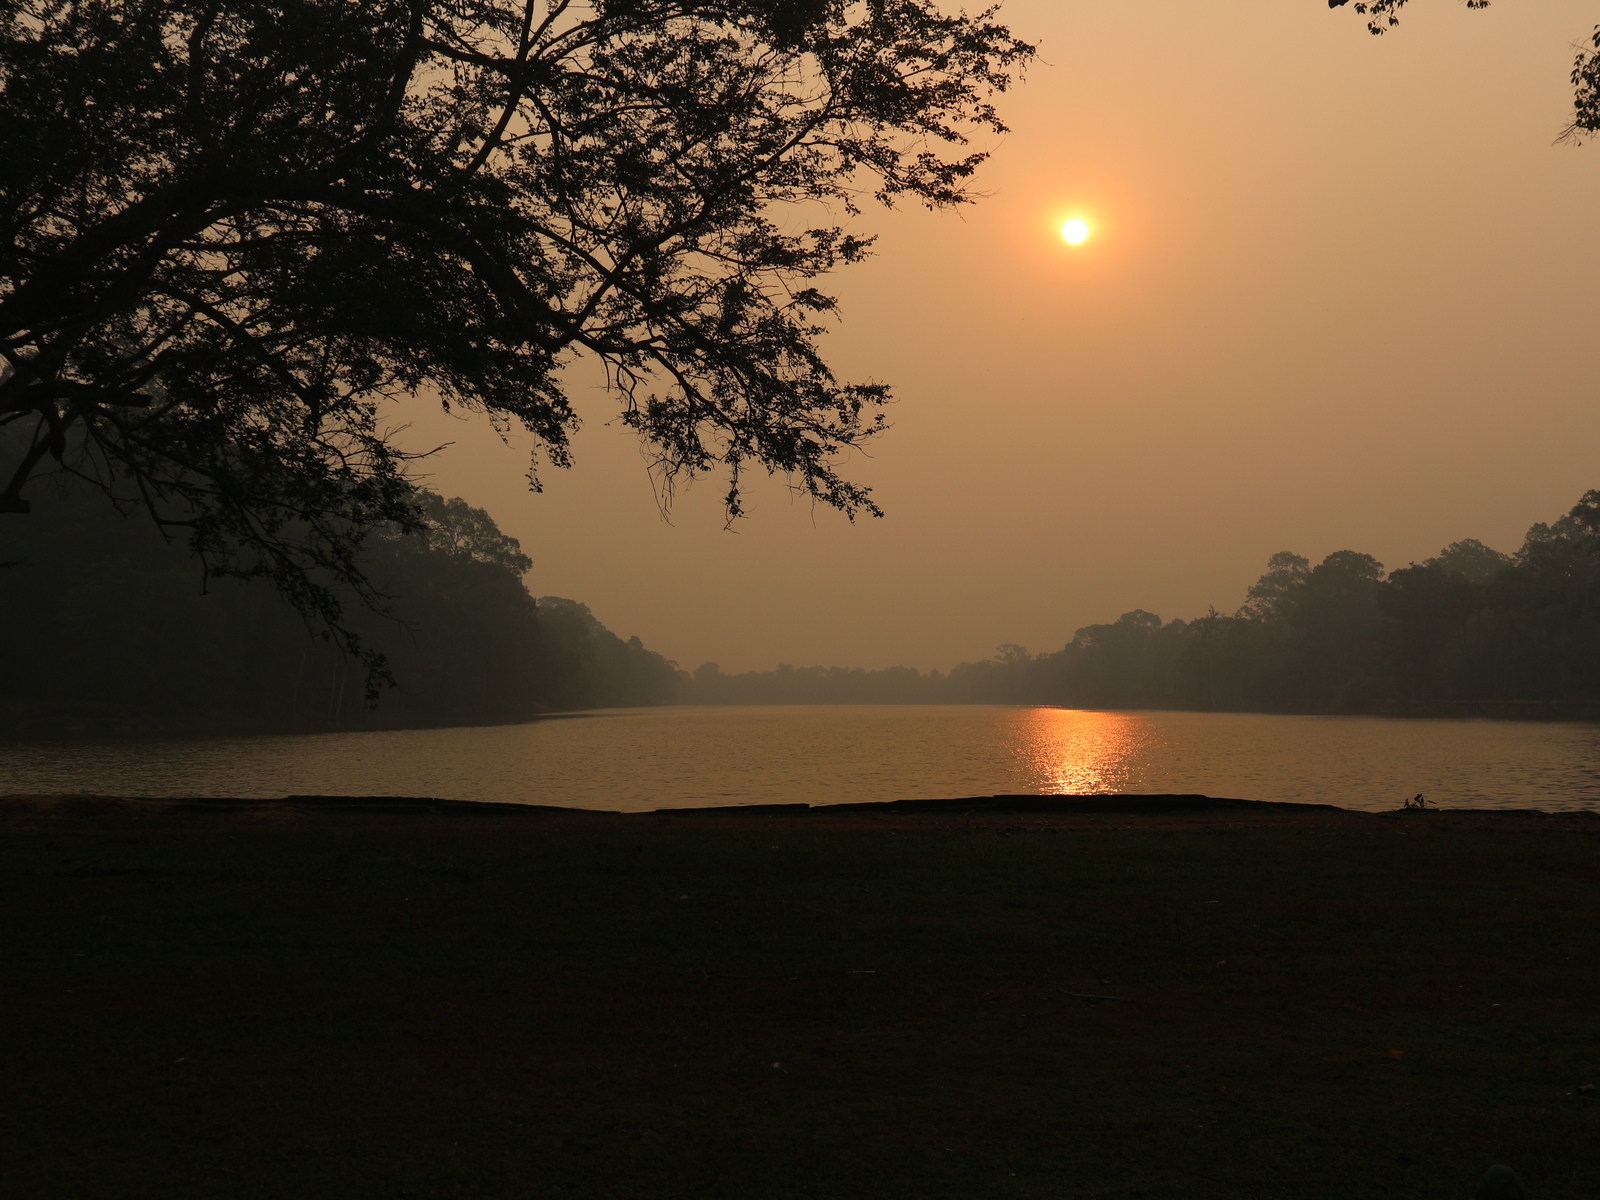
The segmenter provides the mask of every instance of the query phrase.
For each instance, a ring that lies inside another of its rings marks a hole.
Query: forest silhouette
[[[265,580],[203,579],[196,559],[145,522],[121,518],[90,491],[66,488],[34,518],[0,534],[0,562],[11,564],[0,598],[0,621],[34,634],[13,646],[12,669],[0,678],[0,732],[13,736],[206,730],[319,730],[514,722],[557,711],[670,704],[1043,704],[1093,708],[1417,715],[1588,716],[1600,714],[1600,491],[1590,491],[1559,521],[1534,524],[1516,554],[1503,554],[1472,538],[1455,542],[1430,559],[1389,572],[1370,554],[1339,550],[1316,564],[1290,551],[1275,553],[1237,612],[1166,621],[1145,609],[1078,629],[1062,649],[1038,654],[1008,643],[989,659],[940,670],[781,666],[727,675],[713,662],[687,673],[634,638],[619,638],[575,600],[531,596],[522,579],[533,565],[482,509],[427,493],[427,530],[380,529],[365,543],[362,571],[389,601],[385,615],[356,606],[360,637],[387,656],[398,682],[373,706],[365,702],[363,663],[309,625]]]
[[[363,642],[386,656],[397,683],[367,704],[365,663],[295,611],[266,579],[207,578],[186,547],[135,516],[121,517],[90,489],[65,487],[26,521],[0,526],[0,562],[9,563],[0,592],[0,622],[30,635],[12,640],[0,682],[0,731],[15,736],[193,731],[305,731],[509,722],[550,711],[661,703],[672,699],[678,672],[659,656],[610,632],[580,603],[552,596],[535,600],[522,583],[531,563],[483,510],[424,492],[425,532],[378,528],[364,542],[360,567],[373,587],[387,599],[385,613],[351,602],[352,621]]]
[[[1016,644],[1002,645],[993,658],[926,673],[901,666],[885,670],[780,666],[772,671],[727,675],[711,662],[694,671],[680,695],[691,703],[1021,703],[1080,707],[1431,715],[1563,716],[1600,714],[1600,491],[1590,491],[1558,522],[1534,524],[1516,554],[1503,554],[1472,538],[1455,542],[1430,559],[1389,572],[1371,555],[1342,549],[1317,564],[1288,551],[1274,554],[1238,612],[1167,621],[1138,608],[1109,623],[1085,626],[1059,651],[1035,654]]]

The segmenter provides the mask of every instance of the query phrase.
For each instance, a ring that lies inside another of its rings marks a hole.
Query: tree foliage
[[[1578,50],[1571,73],[1571,81],[1574,88],[1574,118],[1563,131],[1558,140],[1576,141],[1600,131],[1600,26],[1596,26],[1587,45]],[[1354,11],[1368,16],[1368,30],[1375,35],[1381,35],[1399,23],[1399,11],[1409,0],[1366,0],[1354,4]],[[1490,0],[1464,0],[1468,9],[1488,8]],[[1330,8],[1342,7],[1351,0],[1327,0]]]
[[[1008,644],[989,659],[926,674],[905,668],[874,672],[785,667],[776,672],[727,675],[704,667],[685,681],[684,697],[697,702],[842,702],[1059,704],[1078,707],[1310,712],[1536,713],[1565,705],[1600,707],[1600,492],[1590,491],[1561,520],[1533,525],[1516,555],[1501,554],[1473,538],[1454,542],[1433,558],[1389,572],[1369,554],[1338,550],[1316,564],[1288,550],[1274,554],[1238,612],[1167,621],[1143,609],[1079,629],[1061,650],[1034,655]]]
[[[70,471],[187,539],[215,574],[270,577],[301,610],[318,614],[352,646],[339,596],[352,590],[375,598],[358,565],[367,530],[424,525],[390,424],[390,403],[423,391],[533,435],[549,463],[565,466],[576,417],[560,373],[577,356],[597,359],[666,482],[725,468],[729,515],[740,514],[740,473],[752,467],[786,474],[802,492],[851,514],[877,512],[867,492],[838,474],[842,456],[880,427],[886,387],[835,379],[817,345],[833,300],[814,286],[820,276],[867,253],[869,242],[838,223],[868,201],[960,205],[984,152],[968,136],[1004,130],[991,102],[1033,53],[987,13],[948,16],[927,0],[2,0],[0,25],[0,424],[27,430],[0,471],[0,512],[28,512],[41,470]]]
[[[28,521],[0,527],[0,558],[21,563],[0,589],[0,627],[27,634],[10,639],[0,680],[0,736],[179,731],[358,729],[519,721],[551,711],[670,702],[679,674],[671,663],[632,640],[616,637],[581,604],[549,596],[536,602],[522,583],[530,562],[483,510],[424,491],[417,497],[429,529],[407,535],[391,525],[375,529],[362,547],[359,568],[394,601],[387,617],[360,608],[351,615],[356,632],[391,662],[400,682],[376,712],[362,702],[361,668],[330,638],[315,635],[264,581],[219,580],[201,594],[195,564],[183,547],[166,542],[148,522],[122,518],[83,487],[66,487]]]
[[[1359,0],[1354,6],[1354,11],[1369,16],[1368,29],[1373,35],[1381,35],[1399,23],[1398,12],[1409,0]],[[1490,0],[1464,0],[1468,9],[1488,8]],[[1328,7],[1333,8],[1344,6],[1351,0],[1329,0]]]

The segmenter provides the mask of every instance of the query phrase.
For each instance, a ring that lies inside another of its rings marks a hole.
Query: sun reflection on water
[[[1034,789],[1042,794],[1089,795],[1123,792],[1138,786],[1145,778],[1149,752],[1159,743],[1152,735],[1150,723],[1138,715],[1125,713],[1038,708],[1019,714],[1022,719],[1017,756],[1033,781]]]

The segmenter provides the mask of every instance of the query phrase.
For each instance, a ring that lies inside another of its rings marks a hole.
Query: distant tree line
[[[691,703],[1039,703],[1094,708],[1145,708],[1322,713],[1574,713],[1600,704],[1600,492],[1590,491],[1560,521],[1533,525],[1515,555],[1502,554],[1473,539],[1455,542],[1433,558],[1389,573],[1371,555],[1345,550],[1328,555],[1319,565],[1289,551],[1274,554],[1238,612],[1167,621],[1139,609],[1112,622],[1080,628],[1060,651],[1038,654],[1007,644],[991,659],[926,673],[903,667],[874,671],[780,666],[774,671],[727,675],[708,663],[687,679],[681,697]]]
[[[0,679],[0,735],[13,737],[207,730],[317,730],[509,722],[551,711],[667,703],[673,700],[680,672],[661,656],[611,633],[580,603],[550,596],[535,600],[522,583],[531,563],[486,513],[460,500],[423,494],[426,528],[408,533],[382,526],[365,538],[361,566],[378,593],[389,598],[387,615],[350,602],[352,627],[387,658],[398,684],[367,704],[365,665],[310,625],[264,580],[202,579],[200,562],[146,521],[121,518],[99,494],[67,488],[25,520],[0,522],[0,624],[7,644]]]
[[[265,580],[202,579],[197,559],[146,522],[122,519],[99,495],[68,488],[27,521],[0,523],[0,623],[8,643],[0,684],[0,737],[236,730],[297,731],[512,722],[555,711],[668,704],[985,703],[1323,713],[1600,714],[1600,492],[1591,491],[1560,521],[1533,526],[1513,556],[1469,538],[1425,561],[1389,573],[1369,554],[1338,550],[1316,565],[1291,551],[1274,554],[1238,612],[1167,621],[1141,609],[1079,630],[1061,650],[1036,654],[1009,643],[989,659],[939,671],[778,666],[775,670],[726,675],[712,662],[688,674],[639,642],[612,634],[580,603],[551,596],[535,600],[522,583],[531,563],[485,512],[456,499],[424,495],[425,529],[378,528],[364,542],[362,571],[389,603],[386,614],[350,602],[353,629],[386,657],[399,684],[368,704],[364,664],[305,621]]]

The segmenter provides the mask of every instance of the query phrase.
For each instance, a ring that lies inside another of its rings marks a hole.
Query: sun
[[[1061,236],[1068,244],[1075,245],[1083,243],[1089,235],[1089,227],[1086,222],[1078,218],[1074,218],[1065,222],[1061,228]]]

